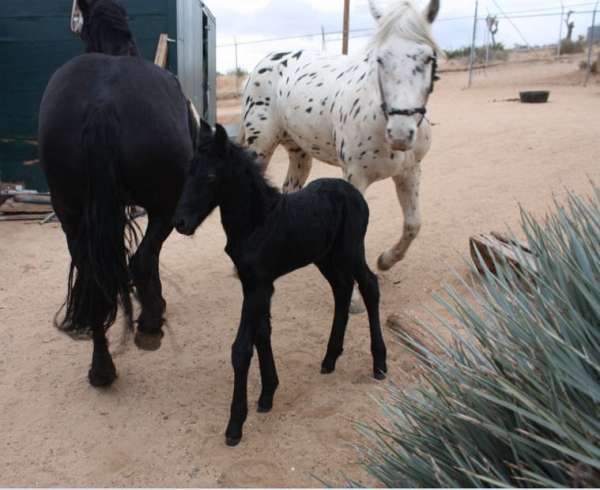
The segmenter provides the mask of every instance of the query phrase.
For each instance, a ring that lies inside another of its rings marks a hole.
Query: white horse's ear
[[[382,12],[376,4],[376,0],[369,0],[369,5],[371,13],[371,14],[376,21],[380,20],[382,16]]]
[[[431,1],[429,5],[426,9],[424,14],[426,18],[429,23],[433,23],[437,17],[438,14],[440,9],[440,0],[431,0]]]

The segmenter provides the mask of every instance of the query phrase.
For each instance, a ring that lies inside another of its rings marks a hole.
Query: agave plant
[[[424,371],[424,381],[416,391],[408,392],[391,385],[387,398],[380,401],[386,423],[377,426],[361,424],[359,428],[368,439],[361,449],[363,464],[382,484],[391,487],[530,487],[600,486],[600,188],[594,186],[594,195],[586,199],[570,192],[564,206],[557,202],[555,212],[541,223],[522,210],[522,227],[535,260],[532,266],[518,272],[502,261],[496,262],[496,276],[487,271],[476,286],[464,284],[468,291],[466,296],[449,287],[439,300],[454,320],[436,320],[450,332],[451,341],[446,341],[428,326],[434,348],[428,348],[416,339],[404,334],[402,339],[418,358]]]

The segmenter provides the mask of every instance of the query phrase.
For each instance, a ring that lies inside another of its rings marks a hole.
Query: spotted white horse
[[[377,23],[376,33],[364,52],[352,57],[308,53],[303,51],[273,54],[261,61],[250,76],[243,98],[244,111],[240,141],[257,153],[266,170],[275,148],[281,143],[289,152],[289,170],[283,186],[284,193],[301,189],[310,174],[313,158],[342,168],[344,177],[363,193],[375,181],[393,178],[404,217],[403,233],[397,244],[379,257],[378,268],[388,270],[403,258],[420,229],[419,190],[421,163],[431,146],[431,128],[426,116],[426,105],[436,80],[437,56],[441,52],[432,36],[431,27],[439,11],[439,0],[432,0],[423,13],[409,0],[397,1],[382,12],[373,0],[369,0],[371,11]],[[353,311],[361,311],[360,298],[356,293],[353,297]]]

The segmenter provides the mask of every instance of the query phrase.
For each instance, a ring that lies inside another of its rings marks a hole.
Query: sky
[[[339,32],[342,26],[343,0],[204,0],[217,19],[217,68],[222,74],[235,68],[234,37],[238,42],[238,65],[249,71],[265,56],[274,51],[298,49],[314,49],[319,50],[323,48],[320,34],[312,38],[268,41],[269,39],[320,33],[322,28],[327,32]],[[497,40],[510,47],[519,44],[537,45],[555,43],[559,36],[560,16],[547,15],[560,12],[561,0],[479,0],[479,18],[491,14],[499,14],[500,22]],[[434,33],[440,45],[445,49],[455,49],[471,44],[475,0],[441,0],[439,19],[434,26]],[[351,0],[351,29],[366,29],[351,36],[362,36],[350,39],[350,53],[361,51],[367,42],[370,31],[375,25],[368,8],[368,0]],[[578,12],[573,19],[576,25],[575,35],[584,34],[591,23],[591,13],[595,0],[563,0],[566,9]],[[327,35],[326,51],[333,53],[341,52],[339,34]],[[546,15],[508,20],[502,18],[501,10],[505,13],[520,12],[516,15]],[[486,31],[484,23],[480,21],[478,29],[478,44],[483,44]],[[427,0],[416,0],[417,5],[425,7]],[[392,0],[375,0],[384,6]],[[252,41],[262,41],[257,44],[243,44]]]

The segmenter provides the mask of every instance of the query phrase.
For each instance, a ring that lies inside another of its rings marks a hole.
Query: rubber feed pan
[[[520,99],[522,103],[544,103],[548,102],[549,97],[550,93],[549,91],[526,91],[520,93]]]

